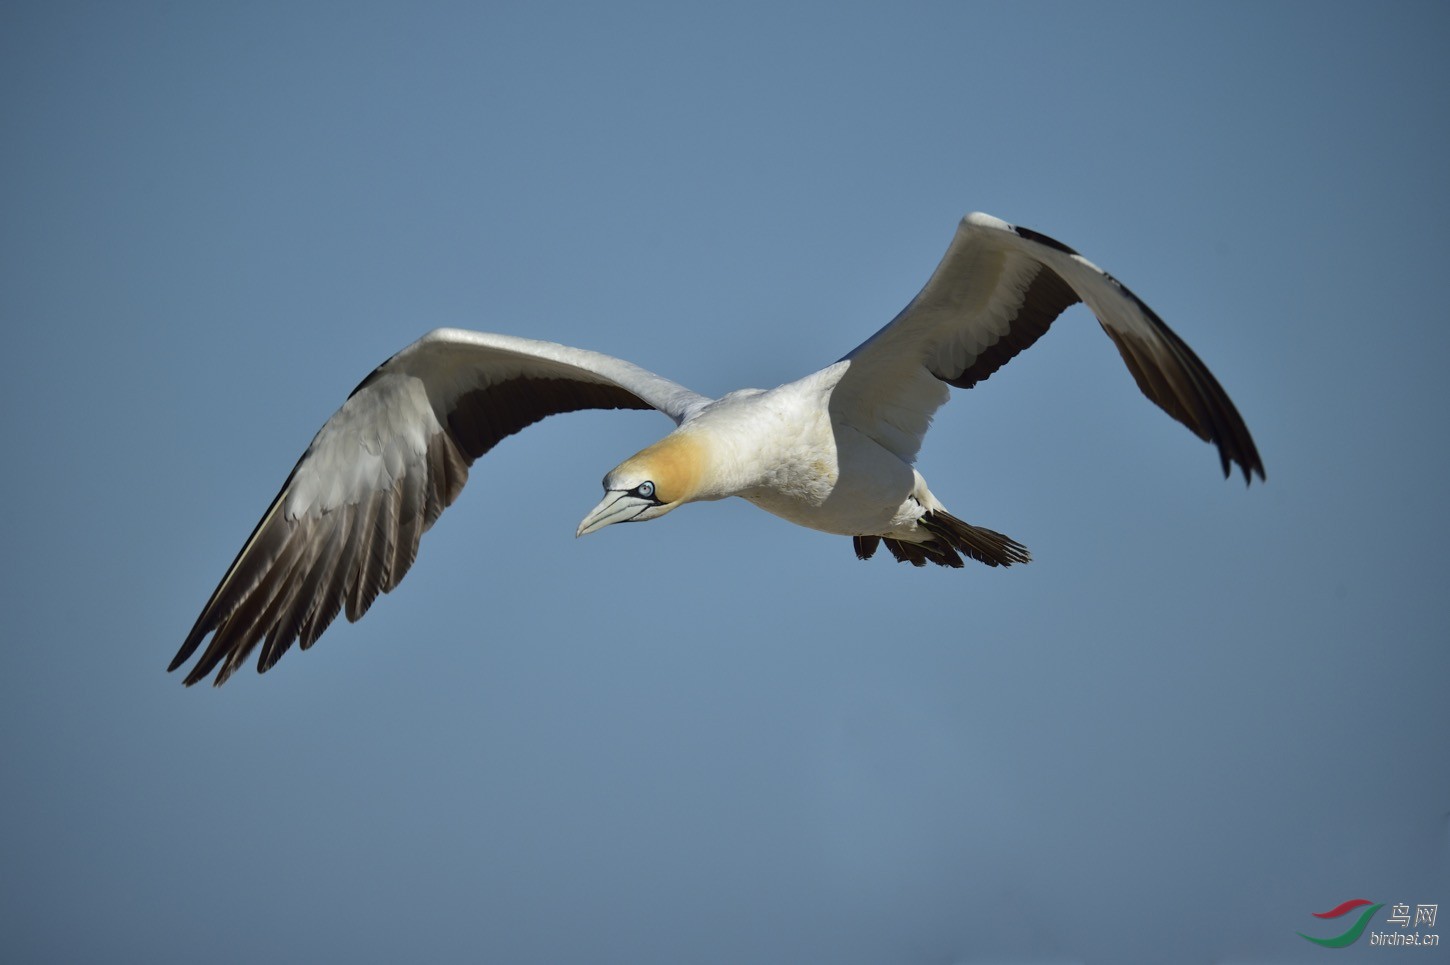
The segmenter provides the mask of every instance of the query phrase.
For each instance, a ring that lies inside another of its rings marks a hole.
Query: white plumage
[[[522,338],[449,329],[432,331],[375,369],[320,430],[216,589],[170,666],[174,670],[189,659],[209,633],[213,638],[185,679],[189,686],[214,671],[222,684],[260,643],[258,669],[268,670],[296,640],[307,649],[341,611],[356,621],[378,595],[395,587],[414,561],[420,537],[460,492],[471,464],[505,437],[551,414],[590,408],[657,408],[676,422],[673,433],[617,466],[604,478],[605,498],[577,527],[581,536],[615,522],[653,520],[688,502],[739,496],[797,525],[852,537],[858,558],[869,558],[884,540],[893,557],[904,562],[962,567],[962,554],[992,566],[1028,561],[1026,549],[1009,538],[951,516],[912,466],[934,412],[949,396],[948,385],[970,388],[1033,343],[1063,310],[1081,300],[1093,311],[1147,397],[1218,449],[1225,475],[1236,462],[1247,480],[1265,473],[1253,440],[1230,399],[1194,353],[1134,294],[1081,256],[1050,238],[985,215],[964,217],[950,247],[924,288],[896,318],[835,364],[773,390],[746,389],[712,400],[630,363],[591,351]]]

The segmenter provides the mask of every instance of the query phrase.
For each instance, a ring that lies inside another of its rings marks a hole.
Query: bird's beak
[[[580,523],[576,531],[576,539],[609,525],[634,519],[647,509],[655,505],[652,501],[641,498],[627,491],[608,491],[604,498]]]

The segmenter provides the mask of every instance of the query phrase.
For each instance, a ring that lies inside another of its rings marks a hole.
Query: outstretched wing
[[[977,212],[964,217],[946,254],[924,288],[896,318],[844,358],[851,364],[833,393],[832,404],[839,416],[907,460],[914,459],[934,412],[948,397],[947,384],[970,389],[1038,339],[1064,310],[1080,301],[1087,304],[1116,346],[1143,393],[1176,420],[1217,447],[1225,476],[1236,462],[1248,482],[1254,474],[1264,479],[1264,467],[1249,431],[1223,388],[1191,349],[1146,304],[1122,284],[1070,248],[1046,236]]]
[[[309,648],[343,608],[350,622],[363,616],[379,593],[393,590],[413,563],[421,536],[462,490],[470,464],[504,438],[550,415],[584,409],[658,409],[679,423],[708,399],[623,360],[550,342],[440,328],[407,347],[371,373],[319,431],[213,593],[168,669],[174,670],[188,660],[210,632],[212,639],[184,681],[191,686],[219,667],[214,684],[224,683],[261,641],[258,671],[268,670],[295,641]]]

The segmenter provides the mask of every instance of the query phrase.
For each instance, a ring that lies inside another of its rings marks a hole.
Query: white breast
[[[800,380],[766,392],[750,390],[723,398],[690,423],[690,431],[709,432],[713,456],[714,498],[736,494],[775,515],[808,528],[844,535],[890,532],[897,528],[903,509],[921,480],[909,464],[868,435],[836,418],[830,405],[831,394],[848,366],[840,363]]]

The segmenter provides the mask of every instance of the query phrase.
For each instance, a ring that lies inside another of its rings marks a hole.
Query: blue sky
[[[1310,915],[1345,900],[1450,904],[1450,732],[1444,364],[1450,25],[1443,4],[926,5],[9,4],[0,13],[0,301],[11,365],[4,387],[4,647],[0,649],[0,940],[16,961],[1283,962],[1323,960],[1296,932],[1330,928]],[[189,691],[163,670],[217,580],[315,430],[374,364],[440,324],[546,338],[618,354],[708,394],[781,383],[833,361],[890,318],[924,282],[966,211],[980,209],[1060,238],[1134,287],[1207,361],[1243,412],[1269,468],[1265,487],[1220,479],[1214,453],[1144,400],[1084,308],[1072,309],[1032,351],[940,412],[919,466],[954,512],[1029,545],[1031,566],[931,572],[853,557],[849,541],[791,527],[738,501],[689,507],[661,522],[572,538],[605,471],[670,428],[652,413],[590,413],[547,420],[481,460],[401,588],[267,675]],[[1338,957],[1376,960],[1363,942]]]

